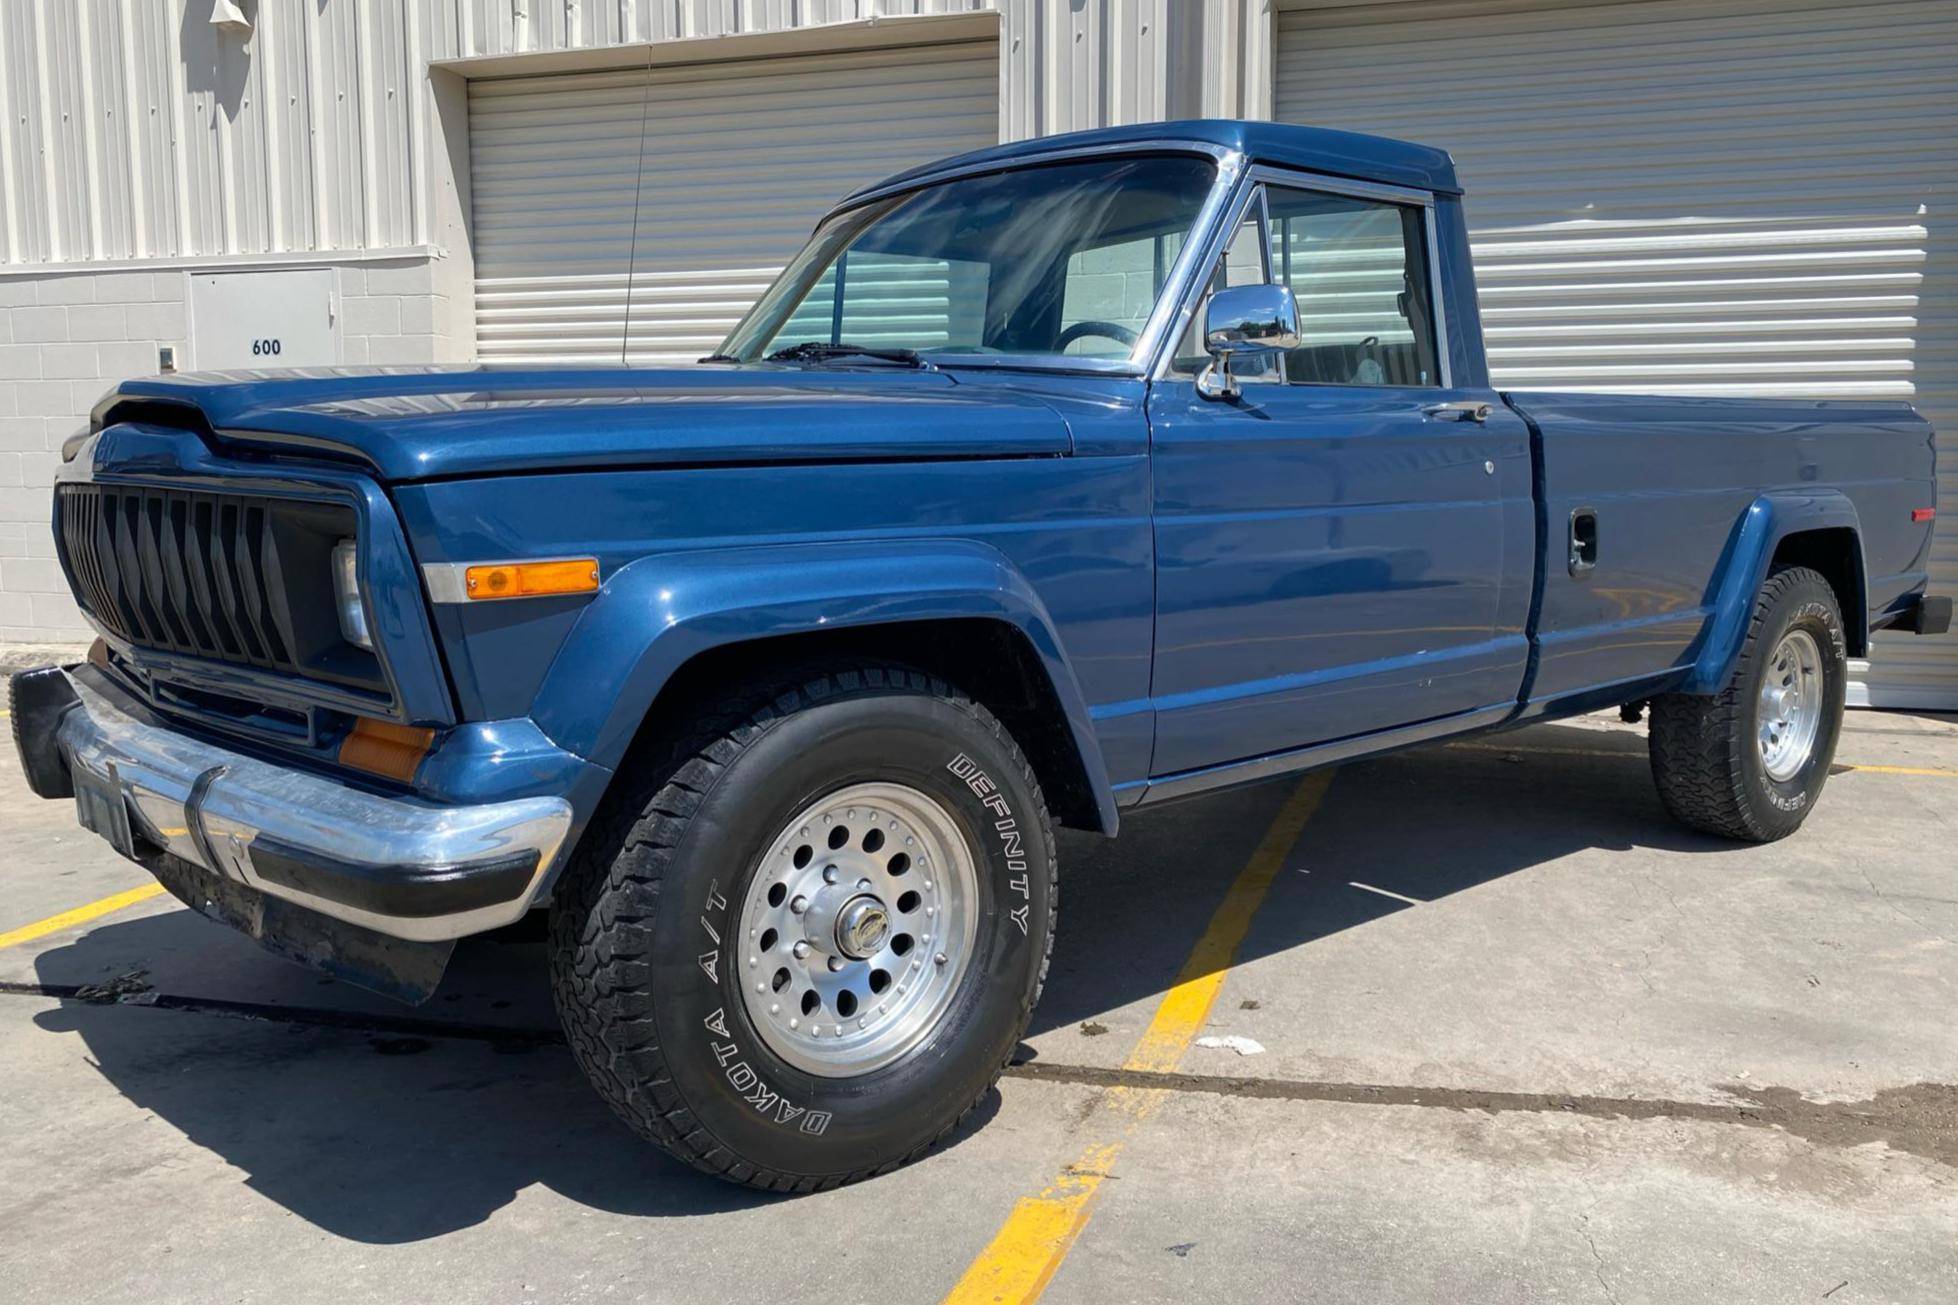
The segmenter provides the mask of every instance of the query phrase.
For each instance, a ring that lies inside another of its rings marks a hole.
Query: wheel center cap
[[[890,914],[884,904],[874,896],[864,894],[853,898],[839,911],[834,931],[837,950],[842,954],[856,960],[867,959],[882,949],[890,930]]]

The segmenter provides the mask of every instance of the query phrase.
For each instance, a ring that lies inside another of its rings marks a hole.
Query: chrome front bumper
[[[472,806],[440,806],[358,790],[320,775],[266,761],[171,730],[91,668],[51,669],[16,676],[13,729],[31,785],[44,797],[75,795],[80,820],[131,858],[154,869],[159,852],[261,894],[394,939],[443,942],[507,925],[525,914],[566,838],[573,811],[562,797],[536,797]]]

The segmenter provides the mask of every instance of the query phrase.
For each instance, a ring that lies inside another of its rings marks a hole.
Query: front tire
[[[1038,782],[1012,738],[986,709],[938,680],[900,667],[869,665],[821,670],[739,695],[612,800],[583,842],[553,905],[550,946],[554,996],[573,1052],[602,1096],[633,1129],[699,1169],[752,1187],[807,1192],[879,1174],[924,1154],[990,1091],[1024,1030],[1046,972],[1056,892],[1054,842]]]
[[[1726,687],[1713,696],[1667,695],[1653,700],[1649,751],[1654,779],[1668,812],[1688,827],[1719,836],[1755,842],[1779,840],[1801,827],[1828,778],[1840,731],[1847,685],[1847,646],[1838,601],[1826,578],[1810,568],[1790,567],[1772,573],[1758,594],[1746,639]]]

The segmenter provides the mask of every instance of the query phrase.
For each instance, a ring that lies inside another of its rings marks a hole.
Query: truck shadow
[[[1715,854],[1741,850],[1736,844],[1696,834],[1671,821],[1652,786],[1643,731],[1545,725],[1400,753],[1341,767],[1295,845],[1236,957],[1238,965],[1297,948],[1495,880],[1546,866],[1581,851],[1642,849]],[[1117,840],[1063,833],[1062,908],[1049,983],[1031,1024],[1030,1037],[1086,1021],[1163,990],[1174,979],[1227,889],[1246,864],[1298,777],[1130,813]]]
[[[70,1003],[37,1017],[41,1029],[80,1035],[101,1073],[131,1100],[240,1172],[249,1188],[330,1234],[369,1244],[411,1243],[476,1225],[538,1185],[586,1206],[613,1213],[652,1217],[709,1214],[749,1208],[773,1199],[697,1173],[633,1137],[596,1098],[561,1045],[517,1049],[476,1040],[420,1037]],[[185,912],[184,922],[216,929]]]
[[[268,956],[229,931],[182,910],[109,924],[35,958],[41,983],[66,986],[134,972],[169,995],[286,1008],[291,1016],[231,1018],[70,1001],[37,1017],[43,1030],[79,1036],[100,1073],[126,1097],[241,1171],[252,1189],[331,1234],[375,1245],[415,1241],[478,1224],[537,1184],[605,1212],[658,1217],[712,1214],[775,1201],[698,1174],[637,1140],[597,1101],[561,1044],[535,1036],[552,1028],[539,944],[467,943],[434,1002],[412,1014]],[[1287,862],[1287,869],[1336,868],[1337,876],[1423,903],[1587,849],[1645,847],[1714,852],[1730,846],[1673,827],[1653,795],[1638,735],[1541,726],[1523,733],[1372,761],[1340,771]],[[1084,1021],[1163,992],[1297,780],[1281,781],[1131,815],[1119,841],[1063,835],[1063,910],[1050,978],[1032,1035]],[[1295,948],[1416,906],[1370,891],[1300,891],[1284,880],[1266,906],[1239,962]],[[409,1014],[456,1027],[454,1038],[388,1024]],[[993,1093],[949,1145],[956,1147],[998,1109]]]

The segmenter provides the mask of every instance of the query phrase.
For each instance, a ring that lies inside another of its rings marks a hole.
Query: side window
[[[1439,386],[1424,211],[1419,207],[1269,185],[1266,197],[1275,278],[1290,286],[1300,307],[1301,347],[1286,353],[1286,379],[1293,384],[1384,386]]]

